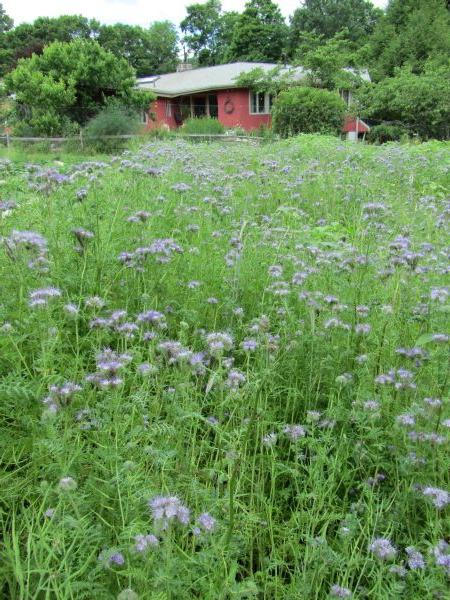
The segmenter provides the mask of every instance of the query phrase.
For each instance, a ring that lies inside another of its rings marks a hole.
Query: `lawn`
[[[450,572],[449,520],[450,334],[450,144],[442,143],[374,147],[344,143],[329,137],[302,136],[291,140],[261,145],[155,141],[112,158],[3,152],[0,162],[0,450],[0,596],[5,599],[186,600],[444,599]]]

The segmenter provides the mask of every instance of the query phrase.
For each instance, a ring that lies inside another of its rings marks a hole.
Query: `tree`
[[[444,65],[450,53],[450,14],[449,5],[446,0],[391,0],[387,8],[385,18],[381,20],[374,32],[369,45],[368,54],[373,66],[371,72],[374,79],[378,81],[385,77],[393,77],[396,67],[409,66],[414,73],[421,73],[429,59],[438,60]]]
[[[192,53],[194,60],[203,66],[219,64],[226,62],[229,47],[232,39],[234,28],[240,16],[236,11],[222,12],[220,0],[209,0],[203,4],[193,4],[187,7],[187,15],[180,24],[180,28],[184,34],[183,42],[188,51]]]
[[[80,15],[65,15],[56,18],[40,17],[31,24],[21,24],[7,32],[0,42],[0,75],[14,69],[19,59],[30,57],[34,54],[41,54],[45,46],[55,41],[68,42],[78,39],[94,39],[98,34],[100,25],[97,21],[88,19]]]
[[[166,73],[175,70],[178,59],[177,54],[178,35],[174,25],[168,21],[153,22],[148,29],[136,26],[121,24],[106,26],[101,26],[97,40],[100,45],[117,56],[125,58],[136,71],[138,76]]]
[[[275,101],[272,112],[274,131],[284,137],[301,133],[317,133],[338,134],[342,128],[345,112],[345,105],[337,93],[325,90],[299,86],[281,92]]]
[[[450,138],[450,63],[444,66],[429,62],[425,67],[423,73],[415,74],[407,67],[397,70],[394,77],[386,78],[377,84],[368,84],[361,89],[358,94],[358,100],[363,111],[370,118],[393,122],[407,126],[410,132],[418,135],[424,139],[432,137],[446,139]]]
[[[0,2],[0,35],[11,29],[13,26],[13,19],[7,15],[5,10],[4,9],[2,4]]]
[[[282,61],[285,55],[284,51],[288,30],[283,17],[277,5],[270,0],[250,0],[246,5],[235,26],[227,58],[231,61],[262,61],[275,62]]]
[[[357,66],[357,60],[351,48],[351,44],[347,38],[344,30],[327,40],[322,36],[311,34],[306,35],[296,54],[296,62],[308,70],[306,78],[309,85],[316,87],[323,87],[331,90],[336,89],[354,89],[362,82],[357,68],[350,71],[349,67]]]
[[[300,8],[296,10],[291,18],[290,29],[290,50],[293,55],[305,33],[312,33],[322,36],[326,39],[331,38],[343,31],[347,39],[358,44],[364,43],[373,31],[377,22],[383,14],[381,10],[374,7],[371,1],[365,0],[305,0]]]
[[[55,42],[46,47],[41,55],[34,54],[31,58],[20,60],[17,68],[5,77],[6,90],[15,95],[17,114],[22,124],[26,124],[31,130],[40,135],[54,135],[77,129],[113,99],[119,100],[125,105],[141,106],[150,104],[150,96],[134,89],[136,75],[125,59],[118,58],[101,47],[97,42],[78,39],[69,43]]]
[[[221,16],[222,10],[220,0],[209,0],[203,4],[193,4],[186,7],[187,15],[180,24],[180,28],[184,35],[183,40],[186,46],[193,54],[200,64],[215,64],[217,58],[221,28]]]

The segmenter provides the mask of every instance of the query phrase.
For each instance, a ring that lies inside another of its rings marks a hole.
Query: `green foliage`
[[[99,22],[75,15],[64,15],[56,18],[40,17],[30,24],[21,24],[0,38],[0,73],[5,73],[13,69],[20,58],[29,58],[33,53],[42,54],[44,48],[54,41],[69,42],[82,39],[95,40],[104,48],[120,58],[125,58],[136,71],[139,76],[169,72],[175,69],[178,60],[177,53],[178,36],[175,26],[168,21],[154,22],[147,28],[122,24],[102,25]]]
[[[236,85],[245,88],[260,92],[266,92],[270,94],[276,94],[283,89],[285,89],[292,85],[299,84],[294,79],[295,69],[285,68],[280,65],[267,71],[259,67],[257,67],[247,72],[241,73],[236,80]]]
[[[39,135],[54,135],[64,133],[71,124],[83,125],[93,116],[112,98],[119,98],[123,104],[135,104],[144,101],[148,102],[149,94],[142,96],[134,88],[134,72],[125,60],[116,57],[102,48],[94,41],[76,40],[68,44],[56,42],[45,48],[42,55],[34,55],[29,59],[22,59],[17,68],[6,76],[5,80],[8,90],[15,94],[18,120],[26,123]]]
[[[115,151],[127,145],[126,139],[101,139],[102,136],[113,136],[132,135],[137,134],[142,127],[139,116],[136,112],[127,107],[116,103],[112,103],[104,108],[92,119],[87,124],[83,131],[84,137],[88,147],[92,147],[95,151],[106,152]]]
[[[355,56],[348,41],[342,32],[329,39],[325,39],[322,35],[306,34],[303,38],[302,44],[297,48],[296,60],[300,65],[308,70],[307,81],[311,86],[324,87],[328,89],[354,89],[362,82],[357,70],[349,70],[350,66],[355,66]]]
[[[148,29],[136,26],[120,24],[102,26],[96,39],[101,46],[115,55],[124,58],[136,71],[137,77],[141,76],[165,73],[174,71],[178,61],[177,52],[178,36],[175,26],[168,21],[153,22]]]
[[[310,33],[322,36],[326,39],[331,38],[340,33],[344,34],[345,38],[360,45],[365,42],[373,31],[382,14],[381,10],[374,7],[371,1],[365,0],[306,0],[296,10],[291,18],[290,35],[291,52],[295,54],[295,50],[302,41],[305,34]]]
[[[201,4],[194,4],[186,6],[187,16],[180,22],[180,28],[184,35],[183,42],[188,50],[192,52],[195,58],[200,65],[211,65],[216,64],[218,55],[221,50],[220,46],[221,20],[222,12],[220,0],[210,0]]]
[[[394,77],[384,79],[376,85],[370,84],[363,87],[358,94],[359,102],[363,114],[372,118],[399,122],[409,129],[411,133],[426,139],[433,137],[440,139],[448,139],[450,135],[450,69],[429,64],[425,71],[419,75],[413,73],[407,68],[398,71]]]
[[[427,493],[438,488],[444,503],[449,489],[448,297],[448,142],[377,146],[346,144],[333,137],[305,135],[264,145],[151,140],[118,158],[1,151],[2,200],[16,200],[16,209],[2,210],[0,262],[0,338],[1,540],[0,587],[2,600],[262,600],[331,600],[334,586],[343,586],[358,600],[435,600],[448,597],[447,552],[449,506],[439,509]],[[191,511],[187,527],[172,516],[166,526],[149,511],[148,501],[159,496],[175,497]],[[101,387],[86,379],[97,370],[98,355],[106,346],[128,357],[102,363]],[[393,560],[381,560],[369,549],[375,538],[389,538],[397,553]],[[61,291],[43,304],[29,307],[33,291],[50,286]],[[221,355],[207,343],[209,333],[233,336]],[[214,530],[195,535],[198,517],[207,512],[217,520]],[[136,536],[156,535],[159,544],[137,552]],[[411,546],[424,555],[424,568],[409,568]],[[123,565],[98,560],[102,552],[123,554]],[[81,386],[73,395],[53,391],[69,381]],[[81,249],[73,233],[89,230]]]
[[[273,128],[274,132],[284,137],[295,135],[299,133],[317,133],[338,134],[342,128],[345,112],[345,104],[336,93],[320,89],[304,87],[294,87],[280,93],[276,99],[272,110]]]
[[[382,124],[373,126],[367,136],[367,141],[374,143],[381,144],[389,142],[395,142],[400,141],[407,138],[409,134],[408,129],[401,125],[388,124]]]
[[[372,74],[374,79],[378,81],[385,77],[393,76],[397,67],[408,66],[416,73],[421,73],[424,69],[428,60],[432,59],[445,64],[450,54],[450,9],[446,0],[390,0],[385,18],[380,21],[369,44],[369,58],[372,64]]]
[[[80,15],[64,15],[56,18],[40,17],[31,24],[27,23],[20,24],[0,38],[0,74],[4,75],[16,67],[19,59],[31,57],[33,53],[41,55],[44,47],[55,41],[68,43],[75,40],[90,39],[97,37],[101,25],[95,20],[90,20]]]
[[[13,26],[13,19],[7,15],[2,3],[0,3],[0,35],[10,30]]]
[[[224,133],[225,129],[223,125],[215,118],[202,117],[198,118],[190,118],[185,121],[182,129],[183,133],[192,134],[211,134],[211,135]]]
[[[245,4],[245,8],[236,23],[228,52],[227,60],[231,61],[277,62],[281,61],[285,55],[286,40],[288,29],[278,6],[271,0],[251,0]]]

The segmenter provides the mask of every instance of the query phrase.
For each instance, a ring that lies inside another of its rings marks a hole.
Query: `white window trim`
[[[269,115],[270,113],[270,94],[267,92],[253,92],[251,89],[249,92],[249,114],[254,115]],[[264,112],[254,112],[252,109],[252,95],[255,94],[262,94],[260,93],[264,93]]]

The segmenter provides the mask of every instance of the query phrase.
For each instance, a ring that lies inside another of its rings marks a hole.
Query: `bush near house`
[[[382,144],[388,142],[393,142],[408,138],[409,132],[407,128],[402,125],[389,124],[389,123],[377,125],[372,127],[366,139],[371,143],[375,143]]]
[[[137,134],[141,127],[137,112],[132,110],[128,107],[118,104],[113,104],[106,107],[88,123],[84,131],[86,139],[87,145],[97,151],[104,151],[115,150],[123,146],[126,140],[120,139],[108,139],[103,136],[113,136]]]
[[[34,54],[31,58],[20,60],[16,69],[4,77],[7,92],[15,95],[15,121],[19,128],[27,127],[37,136],[71,135],[112,101],[120,100],[122,104],[136,108],[147,108],[154,97],[152,93],[135,90],[135,72],[126,61],[105,50],[96,42],[78,39],[70,43],[55,42],[46,47],[41,55]]]
[[[295,87],[281,92],[275,101],[272,114],[274,132],[284,137],[301,133],[315,133],[336,134],[340,132],[344,119],[346,106],[343,101],[336,93],[321,89],[305,87]]]
[[[214,118],[204,117],[193,117],[195,118],[190,118],[185,121],[183,127],[183,133],[190,134],[197,134],[214,135],[223,134],[225,130],[224,126],[220,123],[218,119]]]

